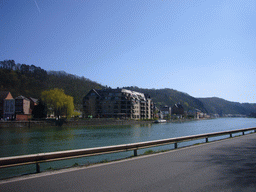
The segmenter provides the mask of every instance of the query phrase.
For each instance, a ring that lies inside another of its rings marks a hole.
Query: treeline
[[[0,62],[0,91],[10,91],[13,97],[16,97],[20,95],[27,97],[39,98],[44,90],[49,90],[55,88],[63,89],[67,95],[73,96],[75,106],[80,109],[82,104],[82,99],[90,90],[94,88],[99,89],[103,87],[103,86],[96,82],[90,80],[84,77],[80,77],[62,72],[63,71],[58,72],[52,71],[48,72],[45,70],[40,68],[33,65],[20,64],[18,63],[16,64],[14,60],[5,60]]]
[[[33,97],[38,98],[43,90],[47,89],[47,72],[39,67],[37,67],[33,65],[19,64],[20,63],[16,64],[14,60],[7,60],[3,61],[0,61],[0,90],[3,91],[9,91],[12,93],[13,97],[15,97],[19,95],[23,95],[29,97]]]

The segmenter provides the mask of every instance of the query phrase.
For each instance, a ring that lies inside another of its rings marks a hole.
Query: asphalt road
[[[256,191],[256,134],[249,134],[244,136],[193,146],[159,154],[155,154],[121,161],[108,163],[80,168],[75,168],[47,173],[36,174],[4,181],[0,181],[0,191],[27,191],[62,191],[60,192],[69,191],[141,191],[195,191]]]

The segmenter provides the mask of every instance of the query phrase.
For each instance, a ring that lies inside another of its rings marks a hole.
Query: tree
[[[58,117],[58,119],[62,116],[70,117],[73,115],[74,111],[74,106],[73,97],[70,96],[65,94],[63,89],[60,89],[56,88],[48,91],[43,91],[41,95],[41,97],[42,101],[46,103],[48,109],[49,109],[53,112],[54,112],[55,117]]]

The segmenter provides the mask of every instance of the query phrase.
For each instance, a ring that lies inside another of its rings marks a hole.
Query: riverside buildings
[[[37,105],[37,99],[31,98],[27,98],[21,95],[17,97],[14,99],[9,91],[0,91],[0,120],[13,120],[15,119],[19,121],[22,120],[27,120],[32,117],[31,116],[32,110],[33,110],[35,105]]]
[[[125,89],[121,89],[117,88],[118,89],[108,89],[98,90],[92,89],[83,99],[83,103],[84,117],[89,117],[118,118],[127,119],[153,119],[153,102],[150,98],[150,96],[146,94]]]

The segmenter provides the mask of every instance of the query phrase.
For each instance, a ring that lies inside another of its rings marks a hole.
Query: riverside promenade
[[[41,173],[7,180],[0,181],[0,191],[94,191],[188,191],[256,191],[256,133],[246,135],[218,141],[172,150],[168,152],[138,157],[130,159],[78,168],[73,168],[57,171]]]

